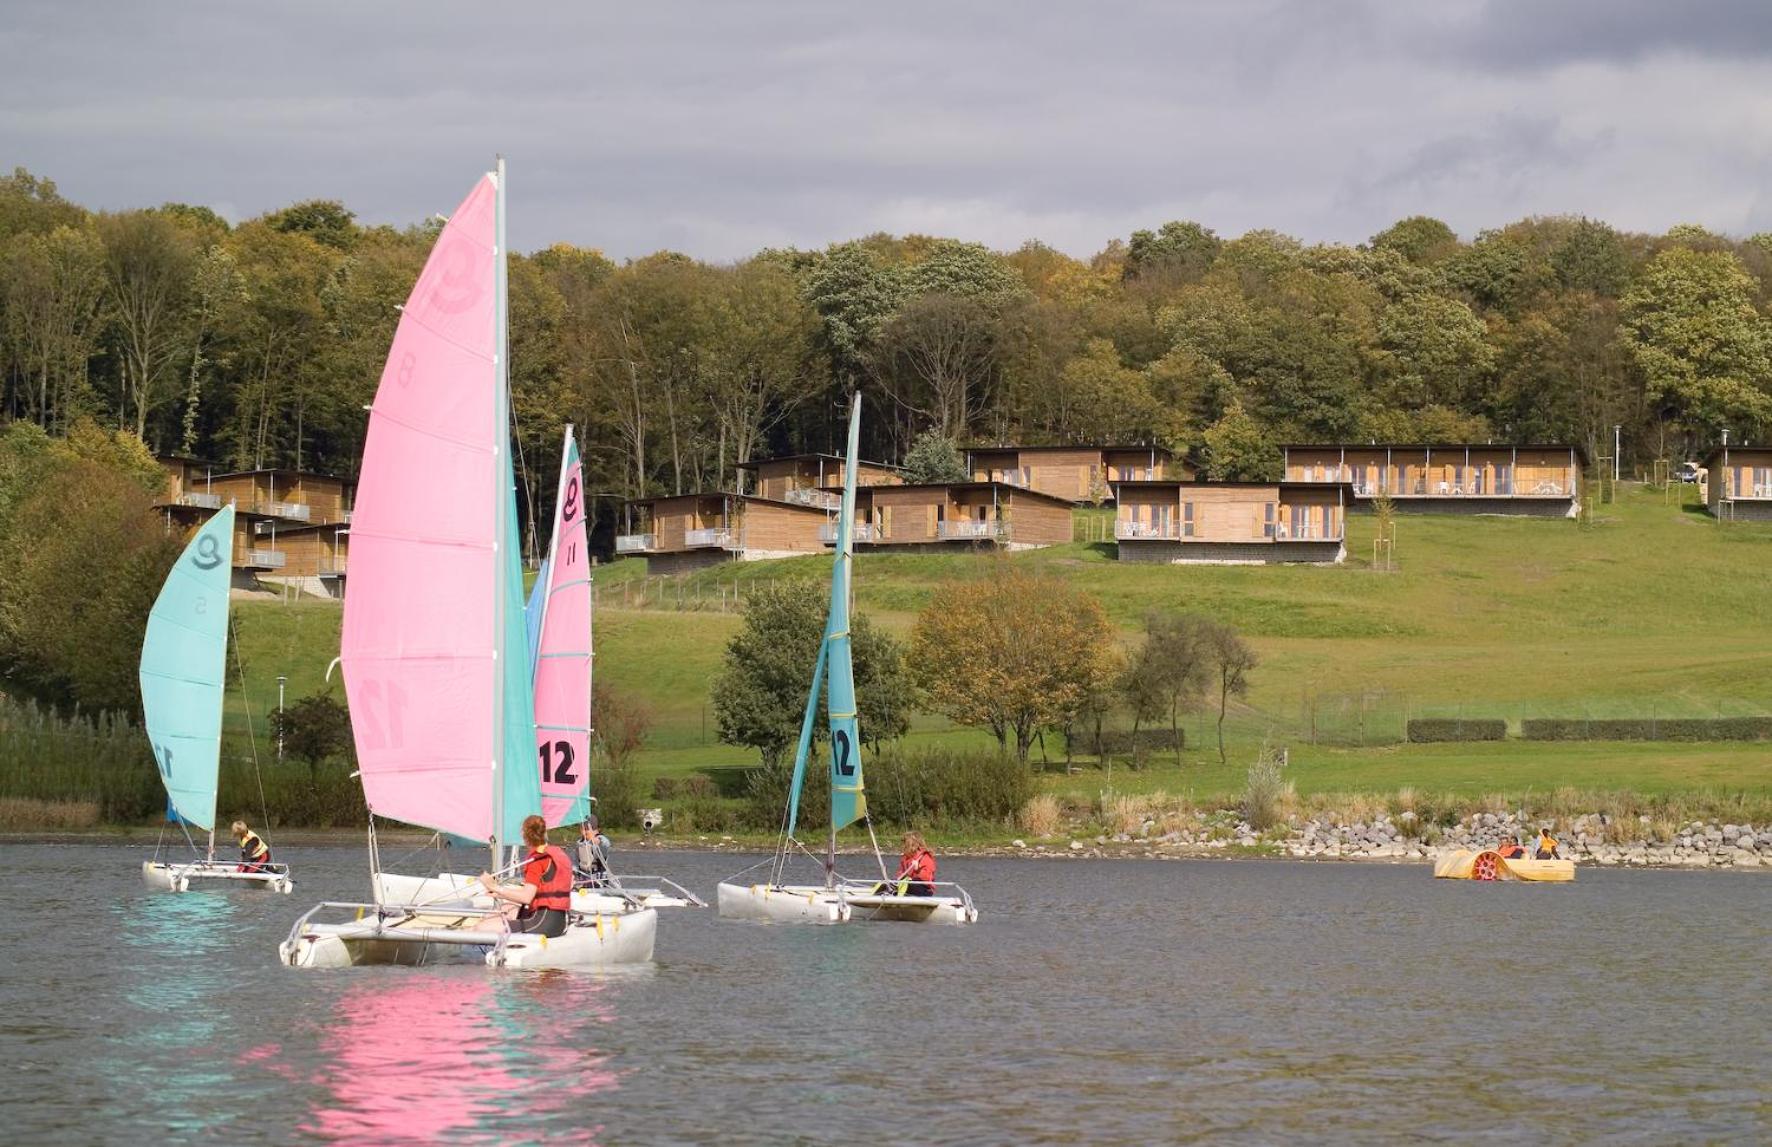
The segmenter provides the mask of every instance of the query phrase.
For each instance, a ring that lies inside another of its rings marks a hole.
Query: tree
[[[21,388],[29,416],[45,428],[63,430],[90,405],[89,364],[96,351],[104,320],[104,247],[90,227],[60,226],[46,233],[25,234],[11,241],[0,264],[7,341],[23,384]]]
[[[932,484],[964,482],[970,479],[963,459],[954,441],[934,428],[919,435],[905,455],[902,463],[904,480],[911,484]]]
[[[1485,327],[1466,304],[1444,296],[1424,293],[1390,304],[1379,321],[1379,333],[1386,348],[1395,354],[1400,369],[1390,386],[1390,405],[1406,409],[1435,404],[1458,407],[1481,400],[1494,362]]]
[[[139,211],[98,217],[97,227],[105,249],[105,280],[121,353],[122,373],[137,436],[145,438],[149,413],[167,397],[166,386],[181,348],[179,333],[196,257],[186,236],[172,219],[156,212]]]
[[[1145,638],[1129,663],[1122,686],[1137,720],[1168,715],[1179,766],[1181,762],[1182,740],[1179,716],[1201,699],[1212,672],[1212,659],[1216,653],[1211,623],[1194,615],[1153,612],[1146,617]]]
[[[766,770],[778,769],[799,736],[806,700],[825,626],[827,597],[813,584],[792,583],[762,587],[747,598],[743,626],[728,645],[721,669],[709,691],[721,742],[757,748]],[[851,640],[861,740],[876,746],[881,740],[899,736],[908,728],[911,697],[898,642],[874,630],[865,615],[851,616]],[[814,722],[814,743],[824,738],[824,721]]]
[[[1277,481],[1282,467],[1280,452],[1253,417],[1246,413],[1240,401],[1234,399],[1224,416],[1204,432],[1204,446],[1207,476],[1214,481]]]
[[[651,707],[635,693],[600,680],[594,683],[592,706],[595,748],[600,751],[611,768],[620,769],[627,767],[635,756],[644,746],[652,728],[653,714]]]
[[[1060,385],[1068,392],[1071,417],[1061,431],[1081,442],[1118,443],[1150,438],[1161,418],[1148,377],[1123,365],[1111,340],[1093,339],[1064,369]]]
[[[808,364],[817,321],[787,270],[771,260],[754,259],[722,275],[721,290],[713,309],[710,352],[707,366],[718,424],[719,445],[714,477],[716,486],[724,487],[728,446],[735,464],[748,462],[762,439],[816,392],[818,380]]]
[[[1403,219],[1371,238],[1371,246],[1396,251],[1411,263],[1422,265],[1438,262],[1452,254],[1458,247],[1457,236],[1447,224],[1431,217],[1418,215]]]
[[[1033,739],[1043,730],[1067,727],[1088,697],[1113,677],[1117,667],[1110,627],[1099,602],[1062,581],[1000,566],[986,579],[950,584],[939,590],[916,621],[910,646],[918,682],[934,708],[959,724],[988,727],[1005,748],[1012,739],[1017,758],[1025,763]]]
[[[1154,233],[1148,230],[1133,231],[1127,247],[1123,273],[1126,279],[1173,285],[1195,280],[1204,274],[1218,255],[1222,242],[1212,230],[1190,221],[1171,221],[1164,224]]]
[[[309,695],[286,707],[271,714],[271,732],[281,743],[287,755],[307,763],[311,777],[317,777],[319,766],[326,761],[336,759],[350,762],[353,758],[353,740],[349,712],[329,691]]]
[[[1217,736],[1221,764],[1226,761],[1224,723],[1230,698],[1245,696],[1248,690],[1247,674],[1259,663],[1256,654],[1229,626],[1221,623],[1212,623],[1202,630],[1202,639],[1206,658],[1214,678],[1218,699]]]
[[[1745,436],[1772,422],[1772,397],[1765,388],[1772,375],[1772,327],[1754,305],[1754,282],[1732,253],[1675,247],[1661,252],[1648,264],[1621,300],[1621,334],[1646,383],[1648,397],[1665,415],[1674,418],[1696,436],[1711,436],[1728,427]]]

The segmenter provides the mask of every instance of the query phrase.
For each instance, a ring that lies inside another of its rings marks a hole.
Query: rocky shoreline
[[[1138,833],[1123,832],[1036,840],[1015,839],[1008,849],[977,850],[996,855],[1181,857],[1259,855],[1306,860],[1339,860],[1431,863],[1443,854],[1494,847],[1513,838],[1531,847],[1544,820],[1514,813],[1475,813],[1450,826],[1423,825],[1409,812],[1347,823],[1329,816],[1299,817],[1265,832],[1256,830],[1231,811],[1192,814],[1197,826],[1158,832],[1155,819],[1146,820]],[[1772,826],[1693,821],[1676,827],[1657,823],[1645,815],[1622,822],[1599,813],[1574,817],[1558,834],[1561,854],[1580,863],[1600,866],[1746,870],[1772,867]]]

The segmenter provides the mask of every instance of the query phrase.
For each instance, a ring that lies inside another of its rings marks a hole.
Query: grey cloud
[[[946,232],[1008,248],[1035,236],[1082,256],[1136,227],[1191,216],[1227,234],[1268,226],[1311,240],[1359,240],[1406,213],[1438,214],[1466,233],[1535,211],[1584,210],[1639,228],[1694,218],[1728,230],[1756,215],[1769,134],[1755,116],[1767,75],[1752,62],[1653,54],[1578,86],[1501,51],[1512,17],[1495,5],[1344,2],[1062,5],[909,2],[870,9],[816,2],[529,7],[477,3],[73,4],[13,1],[0,51],[0,164],[23,163],[91,206],[124,207],[173,200],[229,204],[248,216],[306,197],[341,197],[367,221],[403,224],[450,207],[497,150],[512,160],[512,241],[526,248],[564,239],[628,257],[669,245],[708,258],[736,258],[765,245],[818,246],[881,228]],[[1677,100],[1697,90],[1711,113],[1743,126],[1712,138],[1677,123]],[[1540,12],[1544,52],[1564,52],[1574,33]]]
[[[1452,29],[1451,50],[1487,64],[1505,67],[1534,67],[1585,61],[1632,62],[1676,52],[1724,58],[1764,59],[1772,55],[1772,5],[1759,0],[1489,0],[1466,27]]]

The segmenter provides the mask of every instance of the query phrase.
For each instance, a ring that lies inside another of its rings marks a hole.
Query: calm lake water
[[[139,881],[140,846],[1,845],[0,1137],[10,1142],[420,1142],[1144,1144],[1201,1140],[1463,1141],[1496,1133],[1511,1141],[1766,1141],[1772,1134],[1772,878],[1739,875],[1584,870],[1569,887],[1434,882],[1424,867],[1248,862],[1039,862],[951,858],[941,872],[971,889],[985,916],[972,930],[867,924],[825,929],[723,924],[709,910],[662,913],[655,965],[625,974],[491,972],[480,968],[293,971],[276,965],[275,948],[296,915],[321,898],[357,898],[366,884],[361,848],[287,848],[300,884],[292,897],[242,892],[148,893]],[[708,854],[648,854],[643,863],[704,893],[749,860]]]

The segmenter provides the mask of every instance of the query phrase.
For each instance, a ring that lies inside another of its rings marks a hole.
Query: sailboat
[[[550,546],[525,613],[533,686],[542,813],[549,829],[582,823],[590,814],[590,768],[592,648],[592,601],[581,455],[570,424],[565,430]],[[609,876],[593,886],[582,884],[573,890],[571,903],[579,911],[615,911],[629,904],[650,907],[706,906],[704,901],[676,883],[660,876]],[[422,877],[383,872],[377,875],[382,902],[436,904],[459,901],[486,907],[492,903],[471,875],[452,873]]]
[[[507,872],[525,818],[543,810],[532,674],[527,652],[510,433],[506,323],[505,175],[503,162],[483,177],[445,225],[403,310],[370,415],[353,521],[352,575],[346,586],[340,653],[365,799],[370,812],[371,903],[322,903],[297,920],[279,951],[283,962],[300,967],[476,961],[504,967],[584,967],[649,961],[655,945],[656,912],[643,908],[568,913],[566,932],[551,938],[489,925],[495,910],[470,903],[391,903],[383,894],[374,821],[390,819],[489,844],[492,872]]]
[[[151,888],[183,892],[195,882],[221,887],[253,887],[288,893],[293,887],[286,865],[274,864],[243,872],[237,864],[214,861],[214,839],[227,638],[234,506],[223,507],[192,536],[168,575],[149,615],[138,671],[147,733],[168,799],[168,817],[183,828],[194,858],[187,861],[161,861],[158,855],[142,864],[143,881]],[[194,825],[208,833],[207,848],[200,852],[186,825]]]
[[[764,881],[744,884],[740,879],[754,868],[718,884],[718,914],[724,918],[762,922],[836,924],[858,919],[967,925],[977,920],[977,908],[963,888],[951,883],[931,885],[931,895],[904,895],[889,878],[875,839],[874,851],[880,878],[844,878],[836,872],[838,830],[858,821],[868,821],[860,745],[849,623],[853,564],[852,538],[860,431],[859,396],[852,403],[826,629],[818,651],[796,751],[782,835]],[[812,742],[816,708],[828,674],[826,713],[829,735],[830,824],[822,884],[787,884],[785,880],[787,864],[797,853],[811,855],[795,837],[799,803]]]

